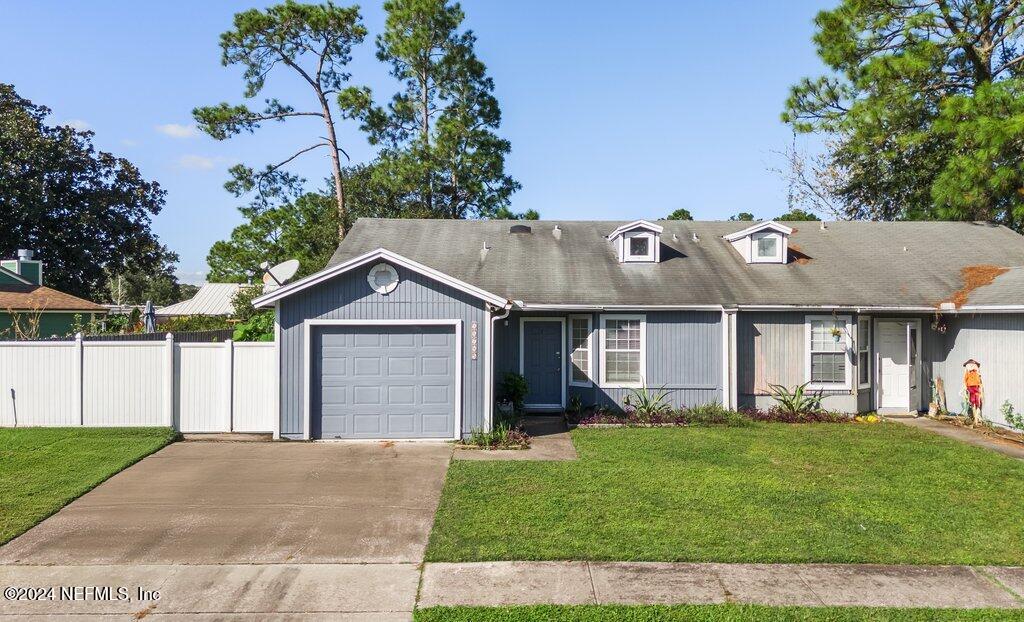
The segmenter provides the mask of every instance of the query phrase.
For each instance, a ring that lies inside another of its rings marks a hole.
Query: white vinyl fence
[[[57,426],[171,426],[183,432],[272,432],[275,426],[277,381],[274,343],[175,343],[170,335],[163,341],[120,341],[0,342],[0,427]]]

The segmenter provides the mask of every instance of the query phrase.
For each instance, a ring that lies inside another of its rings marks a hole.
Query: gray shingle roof
[[[1015,268],[1024,266],[1024,238],[1003,226],[964,222],[829,222],[823,231],[818,222],[786,222],[795,230],[790,239],[791,261],[785,265],[748,265],[722,236],[744,229],[752,223],[711,221],[655,221],[664,227],[660,264],[620,264],[606,235],[627,221],[531,221],[531,234],[509,234],[510,221],[387,219],[359,219],[328,264],[333,265],[382,247],[495,294],[534,304],[611,305],[765,305],[927,307],[936,306],[962,287],[961,269],[986,264]],[[1024,305],[1024,270],[1013,269],[972,294],[967,305]],[[556,224],[562,230],[559,237],[552,234]]]

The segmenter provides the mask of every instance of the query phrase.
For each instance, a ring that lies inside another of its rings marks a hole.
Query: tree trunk
[[[424,156],[429,158],[430,129],[429,124],[429,92],[428,75],[425,69],[420,74],[421,88],[421,105],[422,109],[421,126],[421,139],[423,144]],[[432,215],[433,211],[432,177],[430,173],[430,168],[428,165],[425,183],[425,201],[427,213]]]
[[[338,147],[335,128],[329,105],[322,92],[317,92],[322,106],[327,132],[328,142],[331,150],[332,168],[336,195],[338,218],[338,239],[339,243],[343,240],[347,232],[347,210],[345,192],[340,161],[340,152]]]

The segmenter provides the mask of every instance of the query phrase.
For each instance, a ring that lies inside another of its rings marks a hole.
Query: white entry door
[[[878,381],[876,399],[876,407],[880,410],[886,410],[904,412],[917,410],[916,405],[920,400],[918,392],[918,348],[919,320],[878,320],[876,324],[875,340]]]

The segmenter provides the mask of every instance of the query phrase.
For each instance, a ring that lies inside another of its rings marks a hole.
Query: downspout
[[[494,359],[495,330],[496,322],[507,318],[510,314],[513,305],[513,301],[506,301],[503,311],[500,315],[493,315],[490,320],[490,324],[488,328],[484,396],[485,394],[485,410],[486,430],[489,431],[493,430],[493,414],[494,406],[493,391]]]

